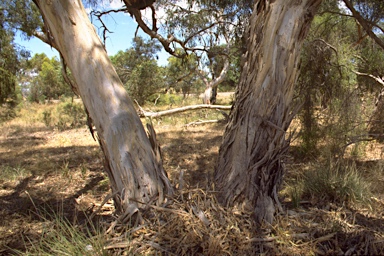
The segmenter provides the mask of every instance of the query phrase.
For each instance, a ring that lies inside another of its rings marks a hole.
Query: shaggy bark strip
[[[236,98],[224,136],[222,145],[219,152],[219,159],[215,172],[215,180],[216,188],[219,192],[219,200],[226,206],[241,204],[252,206],[259,221],[272,222],[276,204],[278,204],[277,193],[284,172],[282,157],[288,148],[290,142],[286,138],[286,131],[293,117],[291,106],[294,86],[297,78],[300,53],[302,42],[307,33],[314,14],[322,0],[289,0],[263,1],[256,1],[253,13],[250,21],[247,51],[244,57],[245,61],[239,85],[236,92]]]
[[[140,120],[110,61],[106,52],[89,19],[81,2],[76,0],[58,0],[50,1],[34,0],[40,10],[49,29],[50,37],[61,54],[71,71],[77,85],[77,89],[96,127],[101,146],[106,160],[106,169],[108,173],[117,206],[124,212],[141,207],[136,202],[147,203],[155,197],[160,195],[172,193],[172,187],[160,162],[156,160],[156,157]]]

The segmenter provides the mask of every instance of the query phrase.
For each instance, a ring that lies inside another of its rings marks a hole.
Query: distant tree
[[[379,0],[343,0],[343,1],[352,14],[353,17],[359,25],[359,32],[360,42],[366,37],[370,38],[381,48],[382,52],[376,55],[376,59],[381,57],[384,46],[384,35],[383,37],[384,29],[383,23],[384,15],[384,2]],[[365,64],[365,68],[361,68],[363,72],[358,72],[359,75],[365,77],[359,79],[372,78],[381,88],[379,93],[377,93],[377,97],[376,106],[371,117],[369,127],[369,132],[372,137],[384,140],[384,124],[383,120],[384,116],[384,78],[383,80],[384,74],[374,64],[371,68],[367,68]],[[376,64],[381,62],[376,60]],[[366,74],[364,71],[370,72]],[[371,55],[371,57],[375,57]]]
[[[152,11],[153,11],[152,20],[145,19],[140,11],[133,8],[126,8],[137,21],[139,27],[152,38],[157,38],[166,51],[173,56],[179,58],[183,58],[191,54],[195,55],[198,63],[195,69],[205,85],[204,102],[209,103],[215,101],[217,86],[223,82],[229,71],[231,64],[230,49],[235,49],[246,27],[252,8],[253,1],[189,1],[185,4],[181,1],[156,1],[153,6]],[[213,59],[213,55],[217,60],[220,56],[222,65],[215,65],[209,64]],[[155,12],[160,9],[166,14],[161,17],[156,17]],[[130,1],[124,1],[128,7]],[[225,48],[217,46],[225,44]],[[218,68],[221,68],[218,73]]]
[[[168,60],[166,80],[167,80],[167,90],[172,88],[183,93],[183,96],[186,97],[193,89],[195,86],[195,89],[202,89],[197,87],[202,87],[202,83],[199,83],[199,77],[196,71],[198,64],[198,57],[194,54],[190,54],[183,58],[178,58],[174,56],[169,57]],[[175,51],[183,51],[179,49]]]
[[[22,59],[28,56],[28,52],[25,51],[16,44],[14,42],[14,31],[8,25],[6,21],[7,19],[4,3],[1,3],[0,6],[0,104],[5,103],[8,99],[15,100],[16,96],[15,89],[17,76],[20,70],[20,63]]]
[[[157,58],[156,54],[161,48],[157,41],[149,40],[147,41],[140,37],[135,37],[132,43],[132,47],[123,52],[124,51],[120,51],[115,55],[110,57],[122,82],[132,98],[136,99],[139,104],[144,104],[145,100],[148,100],[150,96],[159,91],[160,89],[165,87],[164,76],[161,69],[157,64],[156,60]]]
[[[119,52],[110,58],[112,62],[115,67],[118,74],[124,85],[125,84],[134,68],[141,63],[145,61],[152,60],[156,60],[157,56],[156,54],[160,51],[161,47],[156,41],[152,40],[146,40],[141,37],[137,36],[132,41],[132,47],[123,51],[117,51]]]
[[[132,98],[137,100],[140,105],[144,104],[147,99],[148,101],[151,96],[162,89],[164,90],[165,86],[165,78],[161,68],[158,66],[156,61],[152,60],[147,60],[136,65],[131,74],[128,80],[124,85],[127,90],[129,94]]]
[[[41,54],[35,54],[30,61],[25,62],[24,67],[24,74],[22,78],[20,78],[24,84],[24,90],[27,90],[28,97],[30,101],[38,102],[42,102],[46,99],[50,100],[54,99],[58,99],[62,96],[72,96],[73,94],[69,85],[65,83],[65,82],[62,76],[62,70],[61,63],[54,57],[50,59],[43,53]]]
[[[12,43],[13,39],[13,35],[11,34],[1,27],[2,22],[0,25],[0,104],[4,103],[8,98],[15,98],[16,75],[18,70],[17,65],[18,67],[18,59],[17,54]]]

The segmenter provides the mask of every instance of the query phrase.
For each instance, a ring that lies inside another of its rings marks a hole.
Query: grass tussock
[[[302,201],[311,203],[320,207],[324,207],[330,203],[334,203],[348,207],[360,206],[365,207],[371,207],[371,199],[374,193],[374,189],[382,186],[377,183],[382,175],[382,167],[380,163],[367,167],[359,166],[353,161],[340,159],[338,160],[331,160],[324,162],[319,162],[308,164],[304,170],[299,170],[294,174],[289,174],[294,178],[288,178],[281,193],[283,196],[287,196],[294,207],[299,207]]]
[[[323,165],[319,164],[309,171],[304,173],[301,187],[303,196],[308,196],[318,201],[326,202],[345,203],[349,205],[358,204],[368,204],[372,194],[370,190],[371,185],[369,181],[363,177],[361,170],[359,170],[355,163],[339,160],[337,161],[330,161]]]
[[[28,250],[24,252],[19,251],[15,251],[16,255],[33,256],[66,255],[102,256],[107,255],[107,250],[104,249],[104,238],[102,234],[95,226],[91,224],[87,226],[76,225],[69,222],[61,213],[57,213],[53,211],[44,211],[39,217],[43,219],[46,225],[44,229],[42,230],[40,239],[37,241],[26,241]]]
[[[1,180],[8,181],[15,181],[20,180],[25,178],[31,174],[30,171],[23,167],[19,165],[15,167],[4,165],[6,166],[1,166],[0,164],[0,182]]]

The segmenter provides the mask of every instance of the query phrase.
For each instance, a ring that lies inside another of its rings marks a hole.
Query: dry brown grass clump
[[[258,236],[262,237],[262,234],[256,234],[257,228],[251,213],[240,211],[230,211],[222,207],[216,200],[213,192],[207,192],[201,189],[193,189],[180,192],[177,197],[170,200],[169,204],[161,207],[157,206],[149,206],[147,210],[142,214],[140,224],[138,227],[128,230],[121,225],[116,228],[119,231],[106,247],[112,250],[115,254],[120,255],[129,254],[136,255],[140,254],[149,255],[155,255],[159,253],[163,255],[253,255],[271,250],[271,248],[261,248],[254,246],[255,242],[251,238]]]
[[[214,191],[207,189],[188,189],[181,191],[164,206],[150,206],[128,225],[113,223],[114,229],[109,231],[110,238],[105,247],[112,255],[357,255],[384,255],[384,223],[382,215],[384,208],[384,200],[376,198],[376,204],[375,209],[361,208],[353,209],[340,204],[328,202],[326,206],[321,208],[308,202],[296,208],[291,208],[289,203],[282,204],[285,209],[277,215],[273,226],[261,226],[256,223],[252,213],[235,208],[225,208],[217,202]]]

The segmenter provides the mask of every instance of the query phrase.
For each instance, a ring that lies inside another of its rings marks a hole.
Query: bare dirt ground
[[[49,130],[42,126],[27,130],[11,127],[3,127],[0,138],[0,164],[3,171],[10,174],[0,179],[0,254],[10,253],[9,248],[18,249],[23,249],[29,240],[33,240],[39,237],[44,228],[44,220],[39,211],[43,208],[50,208],[55,211],[61,211],[69,220],[80,217],[79,212],[84,211],[94,203],[102,201],[108,186],[106,182],[101,182],[106,178],[102,172],[102,162],[98,146],[85,128],[60,132]]]
[[[46,209],[61,213],[73,223],[83,223],[86,219],[101,203],[109,191],[108,179],[103,172],[103,159],[97,143],[92,138],[87,128],[83,128],[60,131],[46,127],[42,124],[15,124],[11,122],[0,126],[0,167],[3,173],[0,179],[0,255],[11,255],[14,249],[23,250],[38,240],[46,228],[48,215],[41,209]],[[298,255],[310,253],[320,255],[384,254],[384,188],[377,187],[374,197],[375,209],[362,208],[354,209],[330,203],[320,208],[315,203],[307,201],[298,208],[294,208],[290,200],[282,198],[285,211],[277,216],[276,226],[270,229],[271,234],[264,238],[238,237],[234,243],[243,243],[253,247],[262,243],[263,250],[275,254]],[[178,183],[181,171],[183,171],[186,189],[206,188],[212,176],[224,127],[221,123],[192,126],[164,122],[157,120],[154,124],[162,149],[164,165],[174,184]],[[294,154],[289,157],[287,179],[294,176],[308,166],[299,159],[295,159]],[[368,166],[381,160],[381,145],[377,144],[360,164]],[[223,239],[235,230],[243,234],[246,230],[236,224],[218,234]],[[191,222],[183,220],[179,229],[191,227]],[[108,217],[114,209],[104,209],[102,213]],[[213,231],[201,226],[202,232],[207,232],[208,236]],[[197,239],[207,240],[205,236],[196,235]],[[198,255],[188,251],[182,252],[187,255]],[[242,252],[229,251],[233,256]],[[249,233],[255,235],[254,230]]]
[[[100,204],[109,191],[107,178],[103,171],[103,160],[98,144],[94,141],[87,128],[83,128],[60,131],[49,129],[42,125],[28,127],[10,124],[1,127],[0,136],[0,167],[9,174],[0,179],[0,255],[11,253],[11,249],[18,249],[23,250],[29,242],[38,239],[44,229],[45,220],[40,209],[45,208],[60,212],[71,221],[78,222],[84,221],[85,215],[90,214],[96,205]],[[177,127],[173,125],[159,126],[158,139],[162,146],[164,165],[172,180],[179,179],[178,175],[183,169],[186,186],[204,186],[212,173],[213,169],[213,164],[216,158],[223,128],[222,124],[213,124],[208,128],[204,126]]]

